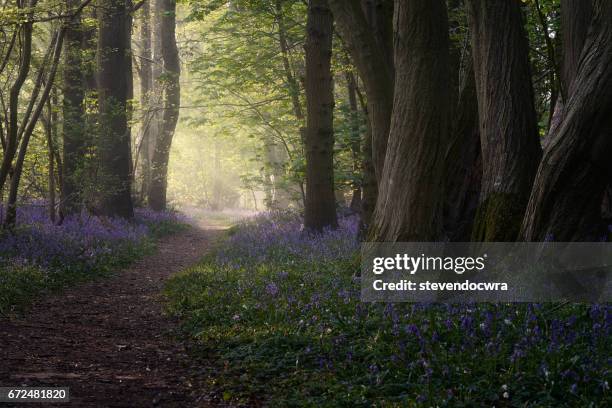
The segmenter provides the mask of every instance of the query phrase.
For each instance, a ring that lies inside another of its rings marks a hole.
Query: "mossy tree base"
[[[516,194],[495,192],[488,195],[477,210],[472,233],[472,241],[479,242],[511,242],[516,240],[518,236],[525,208],[526,202]]]

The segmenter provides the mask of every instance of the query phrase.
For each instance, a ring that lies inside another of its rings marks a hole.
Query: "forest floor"
[[[7,386],[70,387],[70,406],[85,407],[189,407],[217,405],[212,394],[206,394],[205,376],[189,353],[190,345],[178,337],[178,321],[164,314],[160,294],[167,277],[197,262],[207,251],[212,241],[221,234],[223,227],[218,225],[200,225],[161,239],[156,253],[139,261],[109,279],[101,279],[71,288],[59,294],[47,297],[34,305],[24,317],[0,320],[0,385]]]

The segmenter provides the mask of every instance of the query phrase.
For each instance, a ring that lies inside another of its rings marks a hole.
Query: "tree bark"
[[[561,24],[563,48],[562,77],[563,88],[568,91],[571,86],[573,81],[577,74],[581,54],[586,40],[593,15],[593,9],[592,0],[561,0]]]
[[[308,8],[306,51],[306,89],[307,111],[306,146],[306,177],[305,228],[312,231],[320,231],[326,228],[337,228],[337,222],[334,187],[333,150],[334,143],[333,122],[334,97],[333,92],[333,80],[331,72],[332,43],[333,31],[333,20],[327,0],[310,0]]]
[[[380,29],[374,30],[359,1],[351,0],[330,0],[329,4],[339,29],[362,79],[368,99],[369,112],[372,132],[372,156],[377,179],[380,181],[383,169],[389,134],[391,116],[393,108],[394,68],[388,55],[392,55],[386,41],[378,33],[389,33],[381,25],[386,20],[382,17],[377,19]]]
[[[152,111],[151,98],[153,90],[153,54],[152,50],[151,9],[150,2],[146,0],[142,7],[140,36],[142,51],[139,74],[140,78],[142,119],[142,137],[141,144],[138,150],[140,166],[140,174],[142,178],[140,189],[140,198],[143,202],[150,184],[151,170],[150,159],[151,155],[149,154],[151,141],[153,112]]]
[[[373,223],[370,232],[370,238],[375,241],[432,241],[441,237],[441,200],[444,169],[443,156],[449,141],[449,122],[450,104],[447,96],[450,84],[449,71],[449,37],[446,4],[445,0],[397,0],[394,19],[396,72],[394,106],[388,146]]]
[[[61,188],[61,213],[67,215],[80,211],[83,201],[81,188],[83,181],[83,162],[86,148],[85,131],[85,112],[84,107],[85,87],[81,54],[84,38],[80,14],[69,23],[66,31],[63,72],[63,103],[62,107],[63,115],[63,184]],[[71,9],[79,6],[79,0],[70,0],[68,4]]]
[[[53,41],[50,47],[49,58],[45,58],[45,64],[50,64],[48,75],[45,82],[43,78],[46,69],[41,68],[35,89],[44,82],[45,85],[42,93],[34,109],[30,118],[22,124],[23,128],[22,139],[20,143],[19,152],[15,161],[13,174],[12,174],[7,204],[7,210],[5,224],[8,228],[14,227],[16,221],[17,211],[17,196],[19,189],[23,167],[30,140],[40,116],[49,97],[52,88],[59,63],[66,29],[62,28],[55,36]],[[34,96],[39,91],[34,91]]]
[[[605,0],[593,1],[593,18],[591,27],[580,57],[575,79],[571,82],[562,122],[548,144],[539,167],[523,223],[521,237],[528,241],[552,240],[561,241],[591,240],[597,237],[597,230],[603,194],[612,173],[612,162],[610,158],[612,151],[612,116],[607,108],[612,107],[612,3]]]
[[[513,241],[517,237],[541,153],[530,68],[528,44],[521,14],[521,3],[517,0],[468,0],[469,16],[478,102],[483,170],[483,176],[479,207],[477,211],[472,237],[473,241]]]
[[[99,72],[98,81],[99,128],[97,145],[98,171],[98,181],[101,188],[100,195],[95,206],[98,213],[105,216],[133,217],[133,207],[131,195],[131,155],[129,133],[127,104],[130,91],[126,72],[131,65],[129,52],[130,48],[127,25],[129,21],[126,0],[105,0],[98,9],[98,40],[97,61]]]
[[[351,71],[346,73],[347,89],[350,113],[350,122],[351,137],[350,146],[352,157],[354,176],[359,176],[360,180],[362,178],[361,149],[360,119],[360,111],[358,110],[356,90],[357,86],[355,77]],[[362,207],[362,180],[353,182],[350,209],[361,215]]]
[[[470,240],[476,210],[478,206],[482,177],[482,169],[481,150],[478,117],[478,105],[473,65],[469,60],[460,81],[458,103],[454,110],[455,114],[452,130],[452,140],[445,161],[445,186],[444,229],[449,240],[456,242],[464,242]]]
[[[155,148],[151,165],[152,169],[151,182],[148,194],[148,203],[151,208],[158,211],[165,210],[167,205],[167,179],[170,150],[179,116],[180,106],[180,62],[175,32],[176,26],[176,0],[162,0],[162,8],[160,29],[161,49],[164,71],[164,106],[160,133]]]
[[[18,113],[20,92],[27,78],[31,66],[33,23],[31,22],[24,22],[21,27],[21,38],[20,61],[18,71],[9,93],[8,119],[7,134],[5,143],[6,145],[2,161],[0,165],[0,192],[2,192],[12,167],[13,160],[17,151],[18,143],[19,118]],[[37,0],[31,0],[28,5],[31,11],[36,4]],[[28,17],[32,18],[33,10]],[[19,8],[25,7],[20,4]]]

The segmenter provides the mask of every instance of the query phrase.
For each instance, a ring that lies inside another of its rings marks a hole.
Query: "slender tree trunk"
[[[85,133],[85,113],[84,109],[85,87],[81,54],[84,38],[81,17],[77,16],[73,21],[68,24],[65,39],[63,74],[63,161],[63,184],[61,188],[61,212],[66,215],[79,212],[83,203],[82,191],[84,159],[86,146]],[[69,8],[78,7],[80,0],[69,0]]]
[[[146,1],[142,7],[141,22],[141,29],[140,33],[142,48],[142,55],[140,67],[141,105],[143,113],[142,134],[142,139],[139,151],[142,182],[140,190],[141,194],[141,199],[143,202],[150,183],[150,157],[149,153],[150,147],[151,126],[152,114],[150,100],[153,89],[153,72],[152,65],[153,59],[151,25],[151,7],[149,1]]]
[[[314,231],[320,231],[327,227],[337,228],[337,221],[334,188],[333,149],[334,144],[333,121],[334,100],[331,67],[333,28],[333,20],[327,0],[310,0],[308,8],[306,51],[306,89],[307,111],[306,148],[306,179],[305,228]]]
[[[521,13],[521,3],[516,0],[467,0],[469,15],[479,111],[480,131],[482,150],[483,176],[479,207],[476,216],[472,237],[476,241],[513,241],[517,237],[541,153],[530,70],[529,51]]]
[[[14,227],[16,221],[17,211],[17,197],[25,159],[31,137],[48,99],[52,88],[59,63],[66,29],[62,28],[55,36],[50,48],[49,58],[45,58],[45,63],[50,64],[46,81],[42,79],[45,71],[42,67],[35,88],[38,88],[39,84],[45,83],[43,91],[31,115],[22,126],[23,130],[20,145],[11,180],[7,204],[7,209],[5,225],[10,228]],[[38,94],[37,89],[32,93]]]
[[[612,116],[606,107],[612,106],[612,3],[605,0],[594,1],[592,26],[582,51],[575,77],[570,86],[564,112],[564,118],[557,131],[551,138],[540,164],[523,224],[521,238],[530,241],[539,241],[545,239],[560,241],[591,240],[596,238],[603,195],[612,171],[612,137]]]
[[[395,4],[395,65],[396,70],[394,107],[388,146],[373,223],[370,232],[371,239],[375,241],[429,241],[438,239],[441,234],[441,201],[444,170],[443,161],[444,151],[449,141],[449,122],[450,104],[447,95],[450,84],[449,71],[449,38],[446,5],[445,0],[397,0]]]
[[[55,147],[53,129],[54,124],[51,104],[47,103],[48,116],[48,120],[41,117],[44,126],[46,139],[48,150],[47,154],[48,162],[48,199],[49,217],[52,223],[55,223],[56,219],[56,190],[55,167]]]
[[[33,26],[33,22],[24,22],[21,27],[21,34],[20,43],[21,43],[19,67],[14,81],[10,89],[9,93],[7,137],[5,142],[6,146],[0,168],[0,192],[3,191],[6,181],[12,168],[14,158],[17,151],[18,143],[19,118],[18,113],[20,92],[27,78],[31,66],[32,46]],[[37,0],[31,0],[28,5],[31,8],[37,4]],[[32,18],[32,12],[27,17]]]
[[[351,115],[350,122],[351,136],[350,147],[352,155],[353,169],[354,176],[362,177],[361,152],[360,117],[360,112],[357,105],[356,85],[356,80],[352,72],[346,72],[347,90],[349,103],[349,107]],[[362,184],[360,180],[353,183],[350,206],[351,210],[361,214],[362,196]]]
[[[176,27],[176,0],[162,0],[162,7],[160,31],[161,47],[164,71],[164,108],[162,117],[161,130],[156,144],[152,162],[152,172],[151,183],[148,194],[148,204],[152,209],[160,211],[166,209],[167,179],[170,150],[178,119],[180,107],[180,63],[175,31]]]
[[[130,92],[127,71],[131,67],[129,51],[128,24],[130,19],[127,14],[126,0],[105,0],[98,9],[98,46],[97,57],[99,73],[98,78],[99,132],[98,137],[97,156],[99,163],[99,183],[102,189],[96,208],[100,215],[133,218],[133,207],[131,195],[131,156],[128,121],[128,110],[127,103]]]

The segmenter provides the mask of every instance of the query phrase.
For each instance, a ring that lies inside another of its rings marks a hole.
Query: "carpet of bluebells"
[[[35,296],[46,290],[59,288],[75,281],[81,281],[106,274],[149,252],[153,246],[154,238],[177,231],[185,226],[185,221],[180,215],[170,212],[155,212],[143,209],[137,209],[135,220],[131,222],[122,219],[94,217],[86,213],[66,217],[60,225],[51,222],[44,202],[21,206],[18,211],[17,226],[14,231],[0,231],[0,314],[6,314],[25,305]]]
[[[610,389],[612,309],[605,305],[538,304],[435,305],[431,304],[368,304],[360,302],[359,265],[356,219],[344,218],[339,229],[316,235],[304,234],[299,217],[291,214],[269,214],[259,216],[232,229],[228,238],[199,265],[174,277],[166,288],[169,310],[182,318],[187,332],[196,337],[211,380],[225,400],[250,404],[255,402],[273,406],[366,406],[465,407],[486,406],[509,407],[595,407],[612,406]]]

